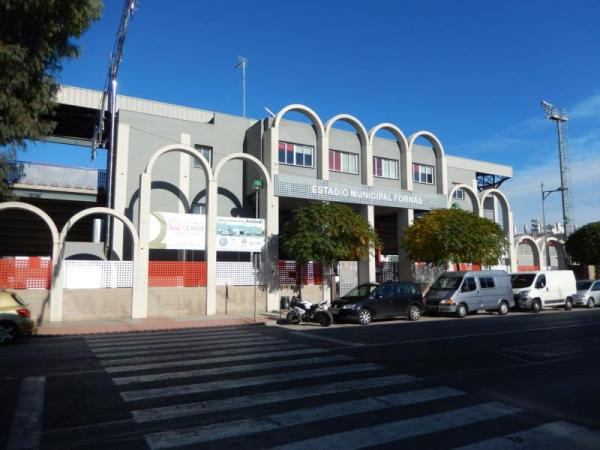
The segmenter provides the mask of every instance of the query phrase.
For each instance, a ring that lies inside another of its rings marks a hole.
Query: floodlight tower
[[[560,174],[561,183],[560,188],[562,199],[562,203],[563,223],[565,238],[568,237],[570,230],[572,226],[571,221],[571,198],[570,171],[568,163],[567,126],[568,117],[565,110],[561,110],[548,102],[542,99],[541,104],[545,112],[547,119],[555,121],[557,126],[559,152]]]

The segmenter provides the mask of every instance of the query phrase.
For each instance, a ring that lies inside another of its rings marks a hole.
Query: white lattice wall
[[[132,287],[132,275],[133,265],[132,261],[89,261],[67,260],[64,263],[64,288],[71,289],[117,288],[125,288]]]
[[[248,285],[261,284],[262,275],[260,271],[256,272],[252,262],[216,262],[217,281],[217,285]]]

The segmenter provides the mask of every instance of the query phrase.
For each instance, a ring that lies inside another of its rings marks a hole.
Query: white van
[[[507,272],[499,270],[492,270],[488,271],[477,271],[445,272],[435,281],[426,295],[425,299],[427,311],[431,313],[452,313],[463,319],[467,314],[473,314],[481,310],[491,312],[495,311],[502,315],[507,314],[514,305],[513,295],[509,277]]]
[[[575,276],[573,272],[569,270],[553,270],[551,271],[523,272],[511,274],[511,282],[515,299],[515,304],[518,309],[528,309],[534,312],[540,312],[542,308],[555,307],[564,307],[565,311],[573,308],[573,300],[577,292]]]

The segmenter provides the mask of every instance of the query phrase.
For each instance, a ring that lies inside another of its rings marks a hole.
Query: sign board
[[[150,217],[149,236],[149,247],[153,249],[172,249],[205,250],[206,224],[206,216],[198,214],[183,214],[163,212],[153,212]],[[261,252],[265,244],[265,224],[263,219],[217,217],[217,251]]]
[[[440,194],[414,192],[397,189],[384,188],[375,186],[355,185],[312,179],[304,177],[284,175],[277,175],[275,179],[275,195],[282,197],[288,197],[359,204],[428,210],[447,207],[447,197]]]

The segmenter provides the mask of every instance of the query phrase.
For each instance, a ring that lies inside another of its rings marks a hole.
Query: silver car
[[[576,282],[577,292],[573,299],[574,305],[583,306],[587,306],[588,308],[592,308],[596,305],[600,304],[600,280],[581,280]]]

